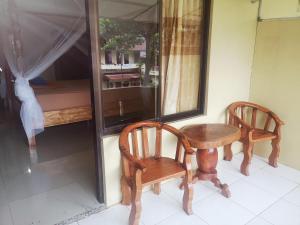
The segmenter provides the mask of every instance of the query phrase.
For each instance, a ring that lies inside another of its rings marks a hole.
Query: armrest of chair
[[[133,166],[137,169],[138,169],[144,172],[146,171],[146,167],[144,163],[139,160],[137,160],[129,153],[124,146],[120,146],[120,148],[122,156],[126,158],[132,166]]]
[[[248,135],[248,139],[251,143],[253,140],[253,135],[254,129],[250,129]]]
[[[275,113],[271,111],[270,113],[269,111],[269,114],[274,120],[276,124],[282,126],[280,125],[284,125],[284,123]]]
[[[190,155],[196,154],[195,153],[195,152],[191,147],[188,141],[184,135],[181,139],[181,141],[186,153]]]

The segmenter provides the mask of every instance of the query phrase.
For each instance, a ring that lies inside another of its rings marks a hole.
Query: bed
[[[54,126],[78,122],[92,120],[92,112],[90,90],[90,80],[68,80],[66,81],[60,81],[50,82],[45,85],[31,85],[34,91],[37,99],[41,106],[44,113],[45,127],[49,127]],[[29,140],[29,144],[34,147],[35,143],[35,138],[31,139],[33,140]]]

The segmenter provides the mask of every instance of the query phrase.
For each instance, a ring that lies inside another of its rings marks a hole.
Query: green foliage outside
[[[159,52],[159,34],[157,24],[144,23],[133,21],[112,19],[104,18],[100,18],[99,21],[100,30],[101,50],[115,50],[125,55],[131,49],[138,45],[142,44],[146,41],[146,59],[136,63],[140,65],[145,64],[146,68],[146,74],[149,74],[151,67],[157,64],[156,62],[158,58]]]
[[[127,53],[129,49],[133,48],[137,45],[144,43],[144,36],[145,34],[141,25],[142,24],[132,21],[128,22],[128,21],[117,20],[107,19],[102,19],[101,17],[100,23],[101,46],[103,50],[116,50],[122,53]]]

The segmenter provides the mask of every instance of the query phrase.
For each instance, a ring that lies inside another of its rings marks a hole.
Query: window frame
[[[110,50],[105,50],[104,53],[105,63],[109,64],[113,64],[113,62],[112,51]]]
[[[201,67],[199,83],[199,89],[198,98],[197,109],[168,115],[162,115],[161,99],[162,89],[161,82],[159,82],[157,94],[157,103],[156,101],[157,114],[156,118],[149,118],[148,120],[152,121],[169,122],[174,122],[180,120],[194,117],[205,114],[205,110],[207,102],[206,96],[207,90],[207,75],[208,60],[209,38],[210,31],[211,11],[211,0],[204,0],[203,34],[202,47]],[[129,124],[122,124],[110,127],[105,127],[105,123],[103,122],[102,131],[103,135],[112,135],[119,134],[125,126]],[[162,33],[162,9],[159,13],[160,29],[160,34]],[[159,7],[162,8],[162,0],[158,0]],[[162,50],[161,40],[162,36],[160,35],[160,53]],[[104,121],[104,117],[102,112],[101,119]],[[160,66],[161,64],[162,58],[160,54]],[[102,99],[102,88],[100,92],[101,97]],[[101,55],[101,48],[99,53]],[[161,74],[159,77],[161,78]]]

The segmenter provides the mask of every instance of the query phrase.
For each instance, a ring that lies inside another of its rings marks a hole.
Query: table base
[[[217,172],[216,168],[218,160],[218,153],[217,148],[212,148],[214,149],[198,149],[197,152],[197,160],[198,168],[193,178],[193,183],[195,183],[199,180],[208,180],[212,182],[216,187],[221,189],[221,191],[222,195],[228,198],[232,195],[231,194],[229,188],[227,184],[222,184],[220,180],[218,179]]]

